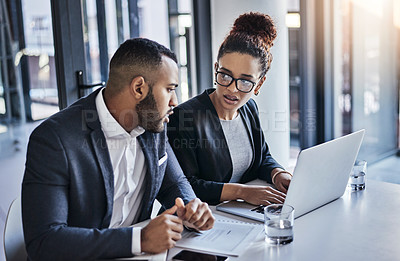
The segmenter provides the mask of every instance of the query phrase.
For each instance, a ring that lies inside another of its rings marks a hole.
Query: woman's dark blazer
[[[213,204],[219,203],[222,190],[224,183],[229,182],[233,170],[231,157],[221,124],[216,111],[209,97],[209,95],[216,89],[208,89],[201,94],[178,106],[174,109],[174,113],[170,117],[170,121],[168,125],[168,135],[169,141],[184,172],[191,184],[197,196],[203,201]],[[240,108],[239,111],[245,122],[251,142],[253,153],[253,158],[250,166],[241,178],[240,182],[244,183],[258,178],[271,183],[271,178],[270,174],[273,168],[283,168],[273,158],[270,153],[262,131],[258,113],[258,109],[254,100],[250,99],[247,103]]]

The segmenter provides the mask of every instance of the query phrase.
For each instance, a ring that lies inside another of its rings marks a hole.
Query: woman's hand
[[[256,205],[268,205],[276,203],[284,203],[286,195],[283,193],[269,186],[242,185],[242,186],[238,193],[239,193],[239,198],[240,198],[251,204]]]
[[[287,193],[288,188],[290,184],[292,176],[289,174],[285,172],[282,172],[277,175],[276,176],[274,180],[274,184],[277,189],[282,192]]]

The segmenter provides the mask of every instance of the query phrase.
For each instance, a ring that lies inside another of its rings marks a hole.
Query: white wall
[[[249,0],[245,1],[241,0],[211,0],[211,19],[213,58],[215,63],[219,46],[232,27],[234,21],[240,14],[251,11],[255,11],[265,13],[269,15],[274,19],[278,32],[277,38],[272,49],[273,59],[270,71],[267,74],[267,79],[260,91],[259,96],[255,99],[259,108],[261,121],[265,136],[271,152],[275,159],[285,167],[288,167],[289,161],[290,136],[289,119],[289,78],[288,55],[288,35],[285,20],[287,9],[287,5],[286,1],[278,0]]]

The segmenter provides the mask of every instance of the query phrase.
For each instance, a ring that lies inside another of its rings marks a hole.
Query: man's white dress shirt
[[[144,183],[147,168],[143,151],[136,138],[145,132],[143,128],[139,126],[128,133],[123,128],[113,117],[106,106],[103,96],[104,89],[98,93],[96,100],[96,105],[102,130],[105,136],[113,169],[114,179],[114,193],[112,217],[109,228],[127,227],[137,222],[140,215],[141,204],[145,188]],[[140,238],[141,228],[133,228],[132,239],[132,253],[136,254],[141,252]]]

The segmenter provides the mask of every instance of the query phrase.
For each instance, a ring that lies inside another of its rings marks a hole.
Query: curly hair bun
[[[256,12],[250,12],[241,15],[235,20],[234,24],[230,33],[231,35],[236,34],[242,34],[244,33],[254,37],[260,38],[267,45],[272,46],[273,42],[277,35],[276,28],[272,19],[269,15],[264,14]]]

